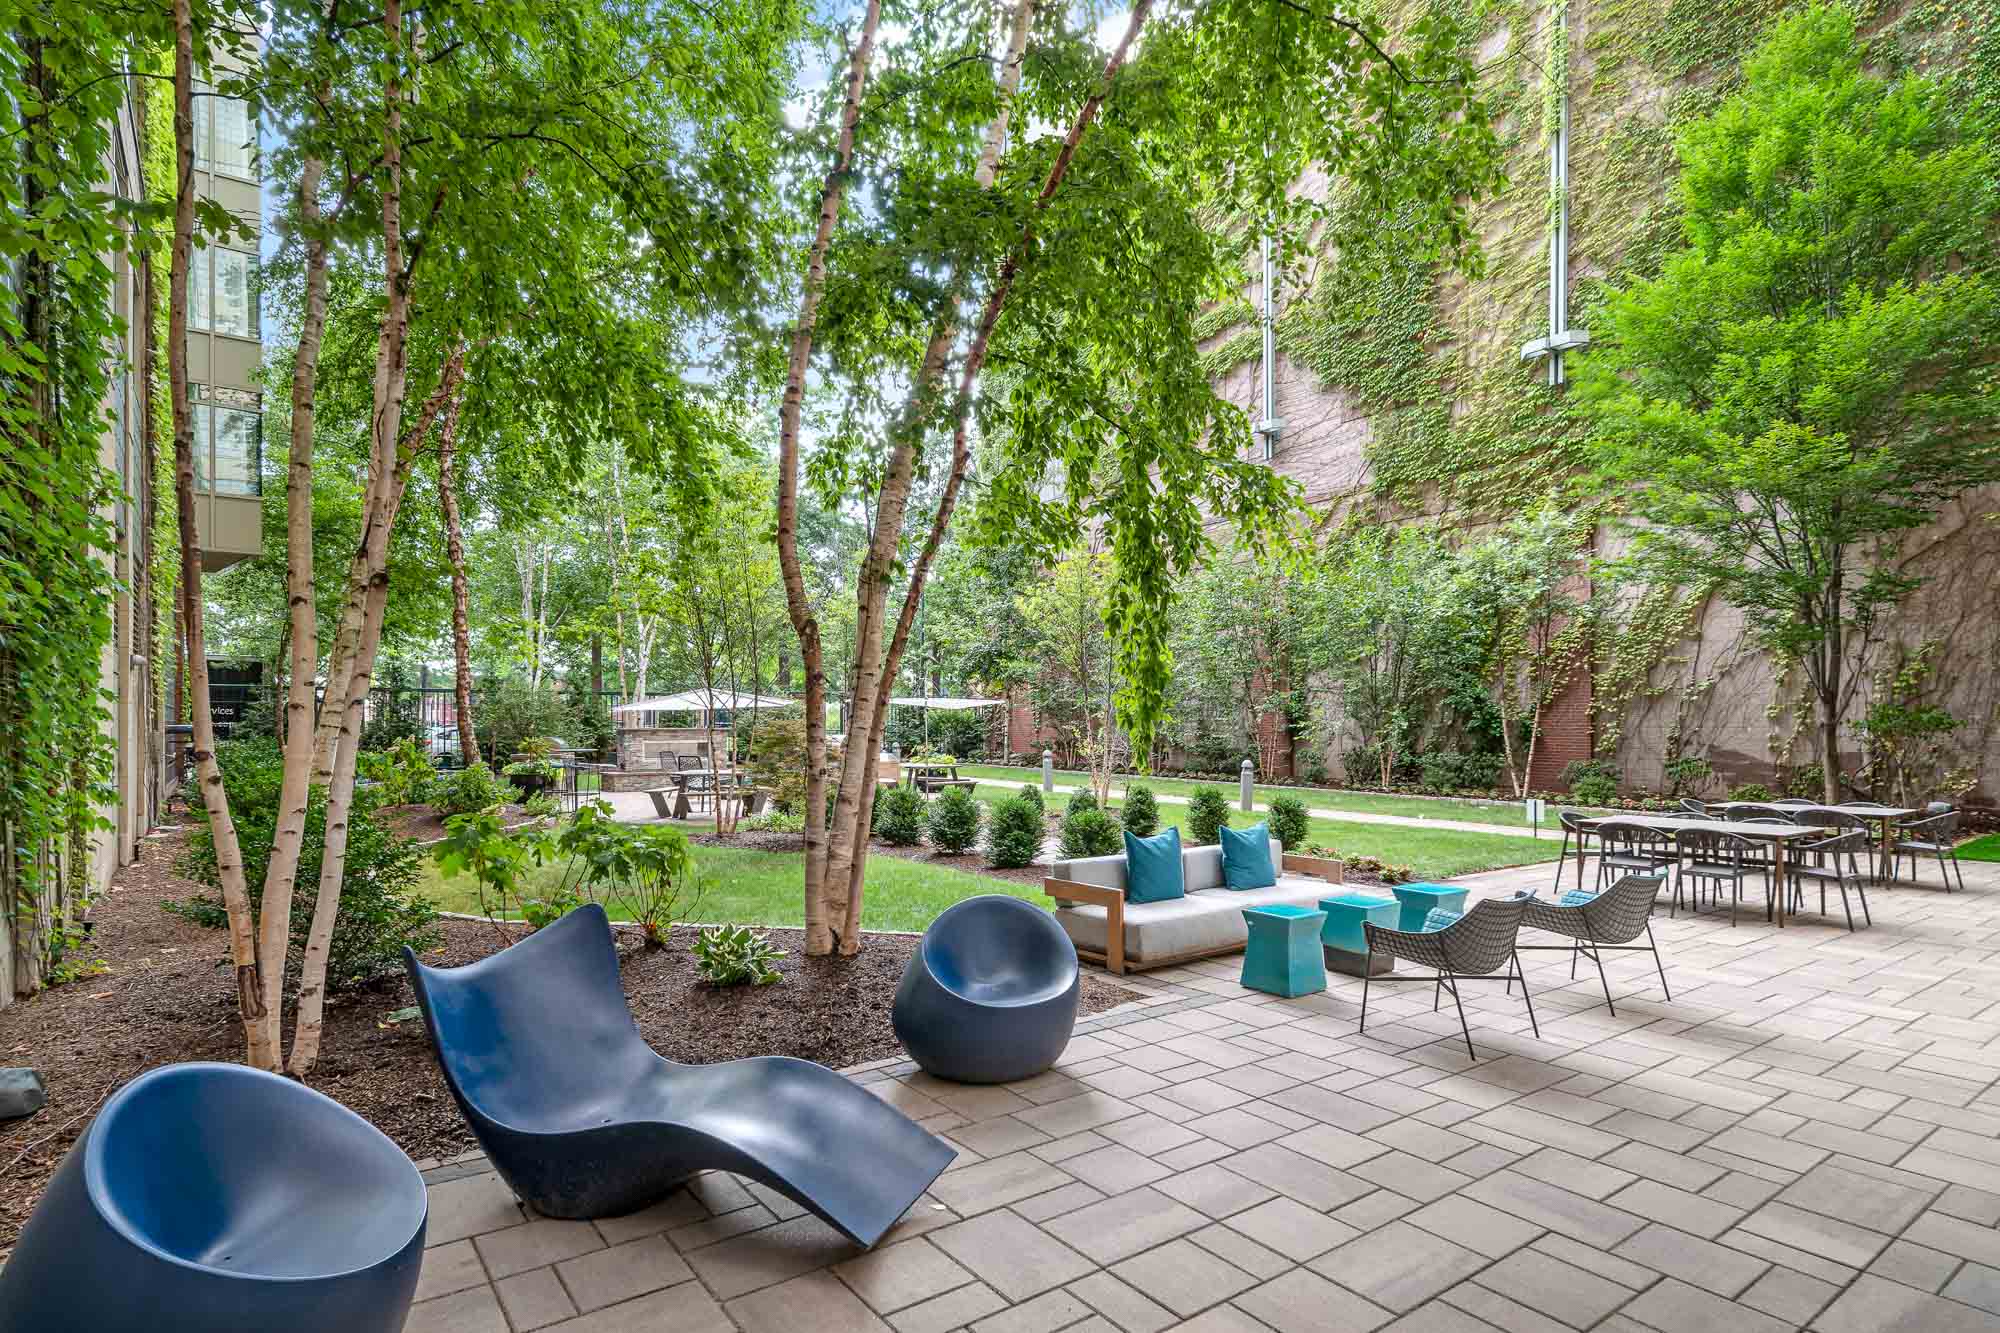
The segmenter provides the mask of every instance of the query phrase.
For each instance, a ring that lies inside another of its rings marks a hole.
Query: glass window
[[[208,84],[196,82],[193,88],[194,95],[192,99],[192,134],[195,167],[200,170],[211,170],[213,166],[213,157],[210,146],[213,128],[213,104],[216,99],[210,95]]]
[[[256,257],[236,250],[217,249],[209,252],[214,269],[213,330],[218,333],[253,338],[258,332],[258,316],[255,287]]]
[[[257,297],[257,258],[253,255],[236,250],[202,247],[191,258],[189,280],[189,328],[254,339],[260,333],[260,320]]]
[[[260,413],[214,407],[212,411],[214,421],[215,491],[220,494],[255,495],[260,494]]]
[[[193,133],[197,168],[250,179],[255,178],[255,153],[256,125],[247,102],[241,99],[216,95],[208,85],[197,84],[193,104]]]
[[[193,439],[192,446],[194,481],[196,490],[207,490],[210,472],[209,459],[213,430],[214,409],[201,403],[192,406]]]
[[[196,249],[190,257],[188,281],[188,323],[191,330],[209,330],[212,326],[212,265],[209,251],[205,247]]]

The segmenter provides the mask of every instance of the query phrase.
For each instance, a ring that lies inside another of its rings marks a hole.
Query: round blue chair
[[[989,1084],[1025,1079],[1048,1069],[1062,1053],[1073,1032],[1080,996],[1080,977],[1075,946],[1050,914],[1010,895],[988,895],[962,900],[934,919],[906,967],[891,1012],[898,1039],[920,1067],[936,1077],[961,1083]]]
[[[285,1333],[396,1333],[404,1327],[421,1267],[427,1219],[425,1183],[407,1156],[365,1120],[320,1093],[278,1076],[238,1065],[196,1063],[165,1066],[138,1077],[110,1098],[54,1176],[0,1275],[0,1333],[209,1333],[220,1329],[281,1330]]]

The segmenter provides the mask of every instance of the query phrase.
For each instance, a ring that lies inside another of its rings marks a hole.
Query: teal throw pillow
[[[1123,831],[1127,867],[1125,896],[1128,903],[1143,903],[1165,901],[1185,897],[1182,852],[1179,829],[1174,827],[1152,837],[1137,838],[1129,831]]]
[[[1240,830],[1224,826],[1219,831],[1222,850],[1225,887],[1232,890],[1243,890],[1275,886],[1276,876],[1270,853],[1270,836],[1267,823],[1260,822]]]

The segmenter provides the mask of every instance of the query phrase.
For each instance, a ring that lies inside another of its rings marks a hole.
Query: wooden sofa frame
[[[1107,927],[1106,949],[1102,952],[1078,946],[1079,959],[1101,965],[1116,975],[1242,952],[1243,944],[1141,959],[1127,959],[1123,939],[1125,897],[1122,890],[1047,876],[1042,884],[1046,895],[1061,902],[1077,902],[1105,907]],[[1282,871],[1320,877],[1334,887],[1345,883],[1344,863],[1335,859],[1287,853],[1282,856]]]

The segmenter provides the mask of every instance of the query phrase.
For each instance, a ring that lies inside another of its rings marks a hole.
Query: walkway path
[[[1454,1005],[1433,1013],[1431,985],[1374,985],[1360,1034],[1361,982],[1336,975],[1325,992],[1284,1001],[1240,987],[1240,958],[1222,958],[1142,975],[1143,1001],[1085,1020],[1054,1071],[1005,1087],[948,1085],[891,1060],[849,1074],[953,1145],[959,1157],[878,1248],[863,1254],[792,1201],[756,1183],[709,1172],[642,1213],[590,1222],[545,1220],[526,1211],[480,1155],[430,1168],[430,1241],[407,1333],[635,1333],[642,1329],[698,1333],[1134,1333],[1541,1333],[1787,1333],[2000,1333],[2000,1020],[1992,942],[2000,938],[2000,866],[1966,864],[1967,892],[1944,895],[1935,881],[1871,892],[1874,927],[1853,934],[1814,916],[1781,930],[1714,912],[1653,920],[1674,995],[1663,997],[1648,954],[1606,955],[1615,1016],[1592,969],[1572,982],[1564,952],[1525,954],[1539,1036],[1514,985],[1462,988],[1477,1061],[1468,1060]],[[1467,879],[1487,894],[1509,887],[1502,872]]]

